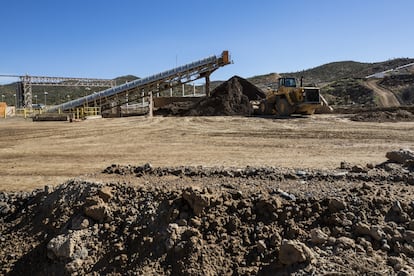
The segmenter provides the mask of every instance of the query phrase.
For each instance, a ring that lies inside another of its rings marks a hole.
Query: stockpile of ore
[[[250,101],[255,100],[259,100],[265,97],[265,94],[258,88],[243,78],[236,76],[234,76],[227,81],[223,83],[213,90],[210,97],[203,97],[197,103],[186,102],[174,103],[166,106],[159,111],[159,114],[169,115],[192,116],[234,116],[232,115],[247,116],[253,114],[253,110]]]

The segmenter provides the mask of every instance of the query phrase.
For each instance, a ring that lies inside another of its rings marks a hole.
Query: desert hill
[[[408,58],[399,58],[375,63],[366,63],[351,61],[344,61],[328,63],[317,67],[301,71],[288,73],[274,73],[256,76],[246,79],[265,91],[273,89],[278,77],[283,76],[300,77],[304,76],[304,85],[321,87],[321,92],[331,105],[356,105],[368,107],[384,106],[407,105],[414,104],[414,66],[390,72],[382,79],[366,79],[367,76],[380,72],[393,69],[408,64],[413,63],[414,59]],[[387,99],[387,96],[392,99]],[[389,95],[382,95],[385,93]]]
[[[246,79],[253,84],[265,92],[274,89],[275,84],[280,76],[291,76],[299,78],[303,76],[305,85],[315,85],[321,87],[321,91],[331,105],[344,105],[357,104],[363,106],[380,106],[385,104],[380,99],[379,93],[384,91],[394,98],[394,102],[398,101],[400,105],[407,105],[414,104],[414,66],[409,67],[391,72],[384,78],[377,81],[367,81],[364,77],[380,72],[396,68],[407,64],[414,63],[414,59],[410,58],[398,58],[381,62],[371,63],[366,63],[351,61],[344,61],[328,63],[317,67],[301,71],[288,73],[272,73],[254,76]],[[105,89],[104,87],[97,87],[87,91],[82,87],[47,87],[35,86],[33,89],[33,95],[37,95],[37,100],[40,104],[44,101],[43,92],[48,91],[47,104],[54,104],[61,103],[69,99],[73,99],[84,96],[88,93],[91,93]],[[0,85],[0,89],[3,100],[10,104],[14,104],[15,100],[14,96],[16,89],[16,83]],[[131,81],[139,77],[128,75],[115,78],[117,84],[121,84],[127,81]],[[211,90],[222,84],[224,80],[222,81],[213,81],[211,84]],[[174,94],[181,95],[181,87],[174,88]],[[188,85],[185,91],[194,89]],[[198,87],[196,92],[201,92],[202,88]]]
[[[326,83],[346,78],[364,78],[372,74],[396,68],[414,62],[414,59],[406,58],[399,58],[395,59],[389,60],[383,62],[369,63],[364,63],[352,61],[346,61],[334,62],[326,64],[313,68],[302,71],[295,72],[291,73],[282,73],[281,75],[285,75],[294,76],[299,78],[303,76],[307,82],[316,83],[320,85]]]

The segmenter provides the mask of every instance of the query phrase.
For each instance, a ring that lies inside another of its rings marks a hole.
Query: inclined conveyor
[[[46,111],[49,112],[66,111],[80,107],[87,106],[90,104],[103,101],[111,101],[111,99],[119,98],[123,95],[128,94],[138,93],[142,96],[148,96],[148,93],[156,92],[160,91],[160,88],[170,88],[176,86],[202,78],[206,78],[206,83],[209,82],[209,77],[211,73],[220,67],[225,65],[230,64],[229,52],[224,50],[220,56],[212,56],[166,71],[145,78],[139,79],[95,93],[73,100],[64,103],[56,106],[51,107]]]

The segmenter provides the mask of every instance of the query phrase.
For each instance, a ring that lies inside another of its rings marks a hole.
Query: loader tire
[[[259,114],[262,115],[269,115],[271,111],[269,108],[269,104],[265,101],[262,101],[259,106]]]
[[[275,107],[277,116],[290,116],[294,111],[294,109],[285,98],[279,98],[276,102]]]

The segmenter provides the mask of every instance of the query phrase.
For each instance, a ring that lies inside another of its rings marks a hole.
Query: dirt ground
[[[141,164],[149,162],[154,166],[198,165],[231,167],[260,166],[268,166],[298,168],[337,168],[341,161],[364,165],[368,163],[378,164],[386,160],[385,155],[387,151],[402,148],[414,148],[414,122],[394,122],[390,123],[354,122],[348,119],[350,115],[331,114],[285,119],[250,117],[137,117],[87,120],[73,123],[65,122],[34,122],[20,118],[0,119],[0,154],[2,161],[0,172],[0,190],[30,190],[47,185],[57,185],[71,178],[83,175],[93,174],[112,164]]]
[[[80,122],[34,122],[16,117],[0,121],[0,154],[2,161],[0,176],[0,275],[355,275],[414,275],[414,151],[395,149],[414,149],[414,122],[364,122],[380,115],[381,111],[367,115],[360,114],[361,121],[352,121],[354,114],[336,114],[280,119],[273,117],[136,117],[105,119],[91,119]]]
[[[365,83],[368,88],[373,90],[374,92],[378,98],[378,102],[379,106],[384,107],[391,107],[400,106],[400,104],[397,98],[393,92],[385,88],[378,85],[379,80],[370,80]]]

